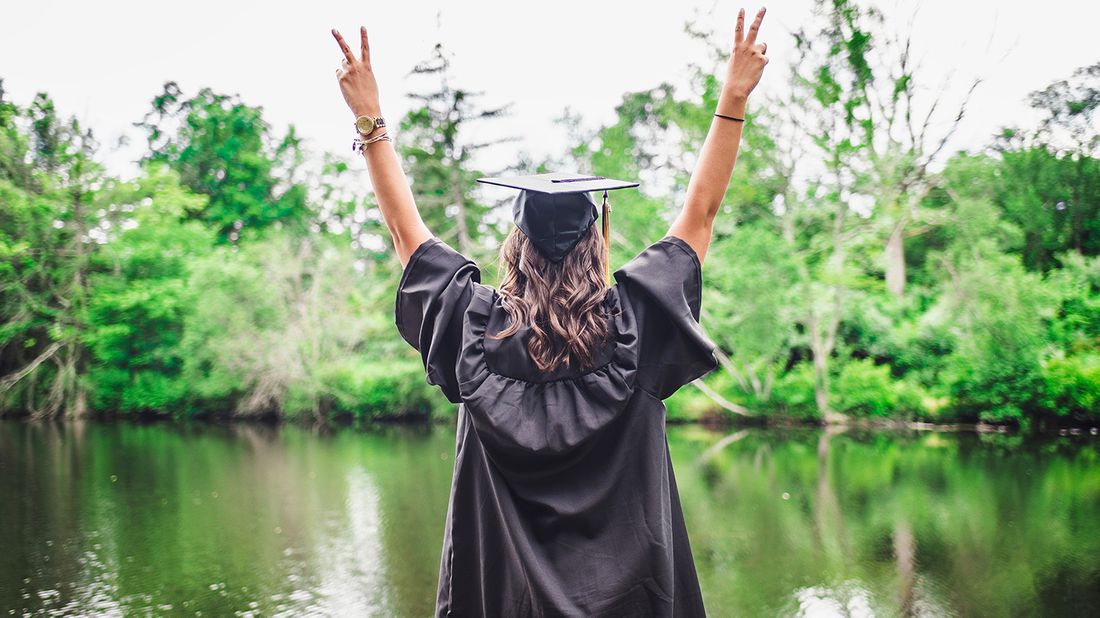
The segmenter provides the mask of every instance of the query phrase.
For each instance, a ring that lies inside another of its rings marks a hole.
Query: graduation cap
[[[532,175],[477,179],[482,183],[519,189],[520,193],[513,202],[513,216],[517,225],[528,237],[538,250],[553,262],[559,262],[575,246],[597,217],[597,206],[588,193],[594,191],[603,191],[602,209],[605,250],[610,258],[610,231],[608,190],[637,187],[639,183],[594,176],[563,173],[545,173]],[[605,274],[610,282],[609,258]]]

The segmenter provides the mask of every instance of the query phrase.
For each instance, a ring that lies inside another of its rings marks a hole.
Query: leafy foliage
[[[281,138],[275,137],[262,117],[262,109],[243,104],[237,97],[218,94],[209,89],[203,89],[193,97],[186,97],[174,82],[169,82],[153,101],[153,108],[140,125],[146,131],[149,150],[146,160],[165,162],[180,175],[182,183],[193,191],[209,197],[207,205],[195,214],[216,229],[222,240],[236,241],[242,232],[262,229],[276,222],[292,222],[306,216],[306,188],[294,179],[302,158],[300,143],[292,128]]]

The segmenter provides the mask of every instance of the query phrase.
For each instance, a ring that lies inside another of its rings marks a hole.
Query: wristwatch
[[[364,136],[369,134],[377,128],[386,126],[383,118],[366,115],[361,115],[356,118],[354,126],[359,133]]]

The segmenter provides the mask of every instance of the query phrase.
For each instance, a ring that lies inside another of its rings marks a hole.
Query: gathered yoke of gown
[[[406,265],[398,287],[395,314],[400,335],[422,355],[427,380],[458,406],[454,469],[444,529],[436,602],[436,616],[704,616],[704,608],[667,444],[664,400],[682,386],[716,368],[715,345],[699,326],[702,284],[700,262],[691,246],[673,235],[653,243],[617,271],[601,308],[608,317],[610,337],[597,353],[595,367],[585,370],[562,368],[549,373],[539,371],[526,351],[527,327],[504,339],[489,338],[510,324],[497,290],[481,283],[476,264],[435,237],[418,246]]]

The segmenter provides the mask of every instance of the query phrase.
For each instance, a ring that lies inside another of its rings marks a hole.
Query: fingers
[[[345,58],[349,64],[354,63],[355,59],[349,47],[341,35],[336,29],[332,29],[332,33],[343,53]]]
[[[362,60],[369,68],[370,64],[370,53],[367,32],[365,26],[360,26],[361,42],[361,54]]]
[[[762,7],[758,12],[754,20],[749,29],[745,42],[749,44],[754,44],[763,18],[767,8]]]
[[[740,44],[744,39],[744,9],[741,8],[738,14],[735,31],[735,44]]]
[[[764,42],[759,45],[760,47],[760,53],[762,54],[766,54],[767,50],[767,44],[768,43]]]

